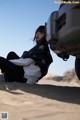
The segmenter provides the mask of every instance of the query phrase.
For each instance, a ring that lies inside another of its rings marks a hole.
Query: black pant
[[[0,68],[2,72],[2,74],[3,72],[6,77],[6,80],[9,82],[14,82],[12,81],[20,82],[24,82],[22,83],[26,82],[26,79],[23,78],[24,74],[24,71],[22,66],[15,65],[11,62],[8,60],[15,59],[19,59],[19,57],[16,53],[12,52],[10,52],[7,56],[7,58],[6,59],[2,57],[0,57]]]

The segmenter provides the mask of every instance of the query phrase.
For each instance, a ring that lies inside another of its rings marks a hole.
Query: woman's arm
[[[26,59],[21,58],[20,59],[8,60],[11,62],[16,65],[23,66],[28,66],[30,64],[35,63],[33,59],[29,58],[24,58]]]

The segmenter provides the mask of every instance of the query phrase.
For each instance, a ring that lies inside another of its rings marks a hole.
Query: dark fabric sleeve
[[[29,58],[29,57],[37,61],[38,60],[42,59],[43,53],[44,49],[43,51],[44,47],[43,45],[36,45],[36,46],[31,49],[32,50],[26,51],[24,52],[22,56],[24,58]]]
[[[21,57],[23,58],[27,58],[28,52],[29,51],[24,51]]]

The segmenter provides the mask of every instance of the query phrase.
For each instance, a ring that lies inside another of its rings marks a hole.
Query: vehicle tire
[[[80,59],[78,58],[76,58],[75,61],[75,68],[76,74],[79,80],[80,80]]]

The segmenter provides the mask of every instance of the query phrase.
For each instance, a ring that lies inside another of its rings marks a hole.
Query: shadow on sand
[[[49,99],[52,99],[60,101],[65,102],[76,104],[80,104],[80,87],[70,87],[64,86],[66,87],[60,86],[51,85],[43,84],[39,85],[39,84],[34,85],[30,85],[19,83],[14,83],[16,82],[12,83],[8,83],[7,81],[7,83],[3,81],[1,81],[1,75],[0,77],[0,92],[1,90],[4,91],[8,92],[10,93],[18,95],[21,94],[25,94],[23,93],[17,92],[16,90],[18,89],[25,92],[38,95],[38,96],[45,97]]]

